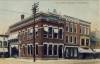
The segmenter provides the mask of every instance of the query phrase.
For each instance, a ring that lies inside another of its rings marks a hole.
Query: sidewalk
[[[33,62],[33,59],[27,59],[13,58],[3,58],[5,59],[0,59],[0,64],[100,64],[100,59],[94,59],[82,60],[78,60],[74,59],[73,61],[73,59],[69,60],[68,59],[64,59],[60,60],[62,59],[58,60],[36,60],[36,62]]]

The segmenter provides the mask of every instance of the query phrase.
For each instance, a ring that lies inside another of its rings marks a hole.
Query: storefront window
[[[65,54],[66,52],[66,57],[70,56],[69,55],[69,52],[67,48],[66,49]]]
[[[86,46],[89,46],[89,39],[86,39]]]
[[[4,47],[8,47],[7,41],[4,41],[3,43]]]
[[[49,55],[52,55],[52,45],[49,45],[48,52]]]
[[[54,49],[54,55],[57,55],[57,45],[54,45],[53,49],[54,47],[53,51]]]
[[[28,53],[30,56],[30,45],[26,46],[28,47]]]
[[[47,44],[44,44],[44,48],[43,46],[44,50],[45,51],[43,51],[45,56],[46,54],[47,56]]]
[[[36,45],[36,55],[38,55],[38,45]]]
[[[74,57],[77,57],[78,52],[77,49],[74,49]]]
[[[31,44],[30,46],[30,52],[32,56],[33,52],[33,50],[32,52],[33,48]]]

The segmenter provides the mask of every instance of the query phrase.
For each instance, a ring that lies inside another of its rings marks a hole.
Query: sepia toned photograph
[[[0,0],[0,64],[100,64],[100,0]]]

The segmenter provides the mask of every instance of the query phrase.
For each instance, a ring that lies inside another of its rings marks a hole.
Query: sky
[[[34,3],[35,2],[39,2],[39,11],[46,12],[53,12],[54,8],[55,9],[57,10],[57,14],[66,15],[81,19],[86,21],[91,22],[91,28],[92,30],[96,29],[94,30],[99,30],[100,32],[100,27],[99,29],[100,25],[99,26],[100,22],[100,0],[0,0],[0,34],[4,34],[8,30],[9,26],[21,20],[20,17],[21,14],[24,14],[26,18],[27,17],[30,16],[32,13],[32,6]]]

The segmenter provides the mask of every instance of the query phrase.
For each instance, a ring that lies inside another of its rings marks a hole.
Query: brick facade
[[[89,40],[89,32],[88,35],[86,31],[90,32],[90,23],[85,21],[81,20],[71,17],[69,17],[69,16],[65,18],[60,16],[60,15],[53,14],[47,13],[39,13],[38,15],[37,13],[36,23],[34,23],[36,27],[35,28],[35,39],[36,47],[35,45],[36,49],[36,57],[41,58],[48,57],[46,58],[64,57],[64,55],[63,55],[67,46],[71,46],[75,48],[77,48],[77,46],[82,46],[89,47],[90,46],[90,42],[88,40],[83,42],[83,43],[82,45],[81,43],[81,39],[85,39],[88,38]],[[24,19],[23,19],[19,22],[11,26],[10,25],[9,31],[9,35],[15,33],[15,31],[18,35],[19,49],[20,50],[19,55],[22,57],[32,57],[32,54],[33,48],[31,52],[31,45],[33,45],[33,33],[32,35],[33,27],[32,29],[33,25],[33,20],[32,15],[31,17]],[[82,32],[81,26],[85,27],[85,32],[86,33],[79,33]],[[86,45],[85,43],[84,45],[84,42],[87,42],[87,46]],[[87,28],[89,29],[86,30],[86,28]]]

